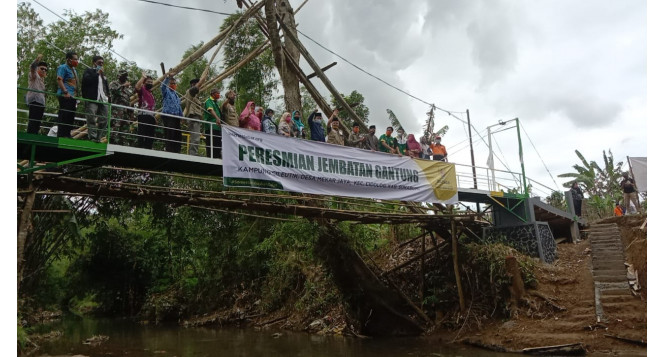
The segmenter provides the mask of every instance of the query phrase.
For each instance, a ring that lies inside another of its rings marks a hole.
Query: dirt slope
[[[634,296],[624,295],[608,296],[603,299],[604,311],[608,321],[597,324],[595,312],[595,293],[593,276],[591,272],[591,247],[589,239],[577,244],[558,244],[559,259],[552,265],[540,265],[537,269],[538,286],[536,290],[539,294],[550,298],[553,304],[548,304],[540,297],[534,295],[532,291],[527,303],[520,307],[515,317],[508,321],[490,323],[480,330],[467,334],[469,339],[514,349],[582,342],[592,354],[605,354],[632,356],[646,355],[646,348],[605,337],[607,334],[645,341],[647,336],[646,299],[646,233],[638,229],[645,218],[638,216],[611,218],[610,223],[617,223],[620,228],[627,261],[633,264],[639,272],[640,283],[643,287],[640,295]],[[553,305],[564,308],[564,311],[558,311]]]

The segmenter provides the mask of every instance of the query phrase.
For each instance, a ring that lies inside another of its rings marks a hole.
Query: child
[[[623,216],[623,211],[621,206],[619,202],[616,202],[616,205],[614,209],[614,215],[617,216]]]

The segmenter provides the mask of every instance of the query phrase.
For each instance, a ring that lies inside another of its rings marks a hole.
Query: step
[[[601,300],[603,304],[608,303],[629,302],[635,301],[640,302],[639,298],[630,294],[631,295],[609,295],[603,294],[602,293]]]
[[[594,276],[594,281],[597,282],[603,283],[608,282],[627,282],[627,280],[626,276],[603,275],[602,275],[598,275],[600,276]]]
[[[625,269],[618,270],[600,269],[593,269],[593,274],[594,276],[603,275],[624,276],[623,277],[627,278]]]
[[[597,262],[593,262],[592,267],[593,270],[622,270],[626,272],[625,266],[622,262],[614,261],[599,261]]]

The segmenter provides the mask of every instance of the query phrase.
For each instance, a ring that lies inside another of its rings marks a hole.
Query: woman
[[[255,112],[255,104],[253,101],[249,101],[242,112],[240,116],[240,127],[252,130],[260,130],[260,125],[261,121]]]
[[[421,147],[418,141],[415,139],[414,134],[409,134],[407,137],[407,149],[408,155],[412,158],[421,158],[422,150],[421,152]]]
[[[292,131],[291,117],[292,117],[291,113],[285,112],[282,116],[279,122],[278,129],[278,134],[284,136],[291,137],[292,135],[293,129]]]

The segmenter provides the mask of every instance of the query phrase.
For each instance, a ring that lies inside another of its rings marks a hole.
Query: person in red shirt
[[[445,146],[441,144],[441,138],[442,137],[438,136],[435,139],[435,143],[431,144],[430,145],[430,149],[431,148],[433,156],[433,160],[443,161],[447,162],[447,152]]]

